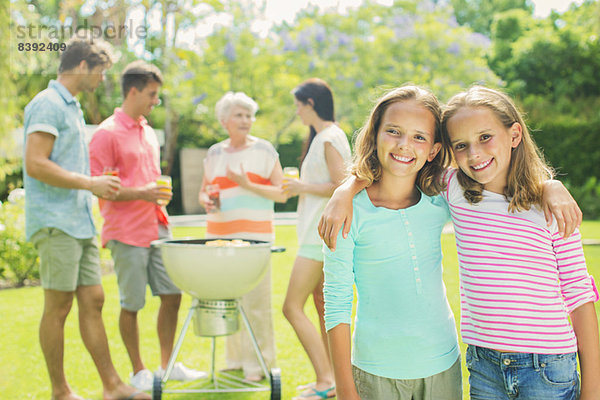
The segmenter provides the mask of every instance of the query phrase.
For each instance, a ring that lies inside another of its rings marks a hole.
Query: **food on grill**
[[[250,246],[251,243],[247,241],[236,239],[232,240],[228,240],[216,239],[218,240],[207,241],[204,245],[211,247],[245,247]]]

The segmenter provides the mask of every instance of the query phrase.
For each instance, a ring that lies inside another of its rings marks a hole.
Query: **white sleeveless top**
[[[348,167],[351,157],[351,152],[349,143],[345,134],[338,126],[334,124],[318,133],[315,137],[302,164],[300,172],[300,179],[304,182],[314,184],[321,184],[331,182],[331,179],[325,157],[325,143],[331,143],[342,157],[344,161],[344,168]],[[298,205],[298,214],[297,233],[299,245],[320,245],[322,242],[318,234],[317,228],[320,217],[330,197],[323,197],[305,193],[300,195]]]

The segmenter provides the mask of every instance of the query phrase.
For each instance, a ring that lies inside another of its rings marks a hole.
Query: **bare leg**
[[[181,301],[181,294],[176,294],[172,295],[160,295],[161,301],[157,321],[157,329],[161,354],[161,368],[166,369],[168,362],[173,350],[175,333],[176,333],[178,312]]]
[[[124,399],[136,392],[136,389],[123,383],[117,373],[111,360],[106,333],[102,318],[102,309],[104,301],[104,294],[101,285],[92,285],[88,286],[79,286],[76,291],[79,308],[79,316],[80,330],[83,341],[95,364],[103,384],[104,399]],[[141,393],[134,398],[137,399],[151,399],[149,395]]]
[[[327,333],[325,326],[324,313],[325,312],[324,301],[323,289],[324,279],[322,275],[321,278],[317,286],[313,292],[313,300],[319,319],[320,331],[327,355],[330,357],[330,364],[331,362],[331,355],[329,349],[329,343]]]
[[[122,308],[120,313],[119,322],[120,333],[132,364],[133,373],[136,374],[145,368],[140,355],[139,338],[139,332],[137,320],[137,311],[130,311]]]
[[[72,307],[73,296],[73,292],[66,292],[44,289],[44,308],[39,329],[39,335],[40,343],[46,362],[52,389],[52,400],[80,399],[82,398],[73,393],[66,380],[64,372],[64,327],[66,318]]]
[[[294,329],[312,364],[316,375],[316,389],[324,390],[334,385],[332,367],[321,336],[304,312],[304,306],[308,297],[323,278],[322,265],[324,263],[301,257],[297,257],[293,267],[287,292],[283,307],[283,313]]]

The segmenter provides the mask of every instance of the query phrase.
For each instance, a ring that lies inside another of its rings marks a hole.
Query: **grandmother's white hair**
[[[250,111],[252,115],[253,119],[259,107],[257,103],[251,98],[242,92],[228,92],[216,103],[215,110],[217,118],[220,122],[224,122],[230,115],[231,109],[234,105],[242,107]]]

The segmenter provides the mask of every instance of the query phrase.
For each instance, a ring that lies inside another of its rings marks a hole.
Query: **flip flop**
[[[308,389],[314,388],[316,386],[316,382],[313,382],[309,383],[297,386],[296,389],[298,391],[304,391]]]
[[[307,399],[311,397],[317,397],[320,399],[326,399],[335,397],[335,392],[330,395],[328,393],[335,390],[335,386],[330,387],[330,388],[320,391],[314,388],[308,388],[305,393],[303,393],[296,397],[298,399]]]

